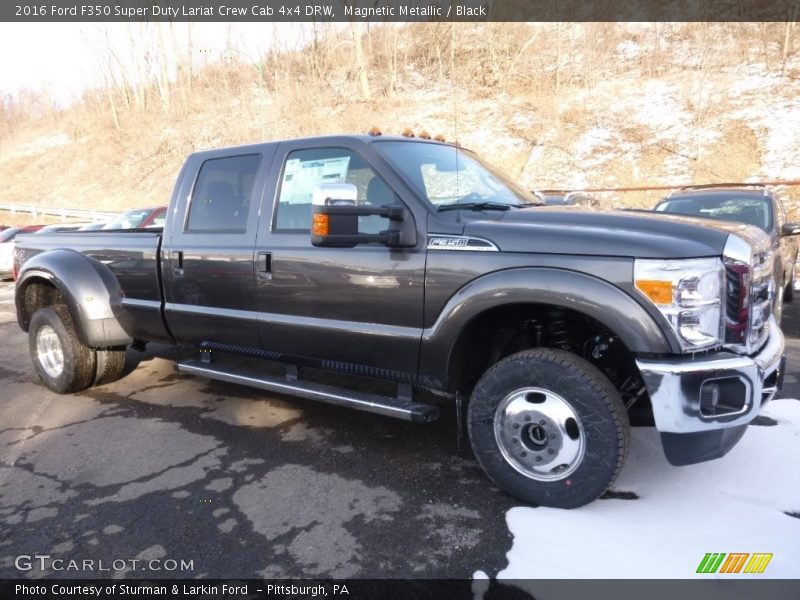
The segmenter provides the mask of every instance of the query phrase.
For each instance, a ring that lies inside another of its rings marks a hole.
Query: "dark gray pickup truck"
[[[529,503],[574,508],[596,499],[611,485],[626,457],[631,419],[656,424],[667,458],[676,466],[721,457],[737,442],[760,409],[781,387],[785,341],[770,312],[774,294],[769,239],[757,227],[685,217],[537,205],[534,197],[464,148],[432,141],[367,135],[300,139],[195,153],[188,158],[177,179],[163,231],[144,230],[78,232],[19,238],[15,258],[17,317],[29,337],[34,368],[43,383],[54,392],[71,393],[120,378],[126,347],[154,341],[197,347],[198,358],[176,364],[179,371],[419,422],[431,422],[448,402],[464,420],[475,456],[497,486]]]

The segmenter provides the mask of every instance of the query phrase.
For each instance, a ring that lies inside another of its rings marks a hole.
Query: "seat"
[[[241,201],[237,199],[232,186],[226,182],[212,182],[208,184],[206,196],[206,215],[209,221],[208,225],[210,229],[234,229],[242,227],[236,216],[238,211],[241,207]]]
[[[369,182],[366,193],[366,204],[377,206],[383,206],[391,204],[394,202],[394,194],[380,176],[374,176]]]
[[[369,182],[367,186],[365,204],[372,206],[385,206],[395,203],[395,195],[382,178],[378,176],[374,176]],[[387,220],[381,217],[372,215],[374,216],[363,216],[359,217],[359,224],[358,228],[360,233],[369,234],[375,234],[379,233],[387,228],[388,224]]]

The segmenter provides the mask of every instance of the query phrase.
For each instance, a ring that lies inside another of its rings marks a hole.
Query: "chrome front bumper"
[[[764,346],[754,357],[741,356],[731,352],[722,351],[696,357],[690,355],[660,360],[640,359],[636,360],[651,400],[656,428],[663,434],[687,434],[733,428],[746,425],[757,416],[762,405],[773,397],[780,387],[784,362],[784,337],[776,322],[770,317],[770,333]],[[743,393],[743,401],[734,400],[737,410],[722,414],[708,414],[701,409],[701,387],[712,382],[737,380],[735,388]]]

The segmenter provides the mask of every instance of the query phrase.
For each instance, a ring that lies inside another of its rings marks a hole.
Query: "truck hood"
[[[512,209],[499,215],[492,213],[490,218],[472,220],[465,225],[464,235],[483,238],[491,241],[503,251],[614,256],[644,258],[685,258],[721,255],[730,234],[735,234],[757,248],[764,246],[766,235],[755,227],[743,224],[645,211],[612,210],[608,211],[578,207],[534,207],[523,209]]]

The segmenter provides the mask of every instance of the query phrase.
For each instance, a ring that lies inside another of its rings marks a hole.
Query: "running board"
[[[176,369],[180,372],[217,380],[310,399],[418,423],[428,423],[439,417],[439,407],[415,402],[409,399],[384,396],[305,381],[283,378],[236,369],[225,369],[196,360],[190,360],[176,364]]]

